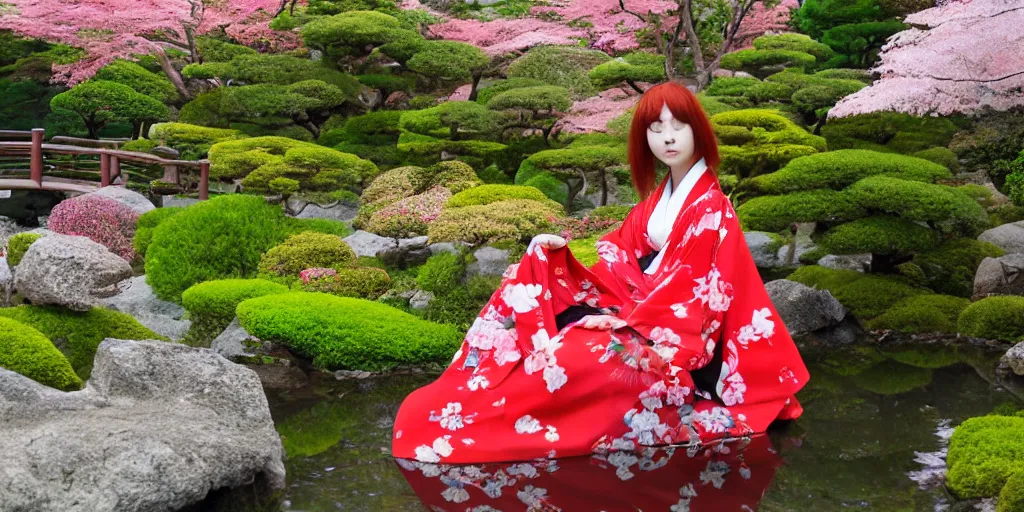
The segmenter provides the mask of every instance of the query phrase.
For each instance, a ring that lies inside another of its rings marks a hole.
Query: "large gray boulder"
[[[183,339],[191,324],[190,320],[182,320],[186,310],[181,306],[158,298],[146,281],[145,276],[136,276],[121,282],[116,286],[120,291],[117,295],[99,300],[100,304],[107,308],[131,315],[141,324],[156,333],[177,341]]]
[[[976,300],[994,294],[1024,295],[1024,253],[1009,253],[997,258],[986,257],[980,263],[975,275],[972,298]]]
[[[380,253],[390,249],[396,249],[398,245],[397,239],[387,237],[383,237],[363,230],[359,230],[354,233],[344,238],[343,241],[351,247],[357,256],[366,256],[375,257]]]
[[[787,329],[792,336],[811,332],[839,324],[846,315],[846,308],[827,291],[815,289],[798,282],[781,279],[766,282],[765,287],[772,302],[782,319]]]
[[[153,341],[105,340],[99,345],[91,378],[83,391],[64,393],[0,368],[0,451],[5,455],[0,475],[0,502],[5,510],[88,512],[140,510],[159,512],[178,510],[202,501],[212,490],[245,487],[258,481],[270,493],[284,488],[285,480],[281,441],[275,429],[263,391],[256,373],[204,349]]]
[[[1024,342],[1022,342],[1017,344],[1007,351],[1001,360],[1004,363],[1011,369],[1013,373],[1019,376],[1024,376]]]
[[[743,233],[749,249],[757,267],[762,268],[769,268],[776,267],[779,262],[776,251],[772,247],[774,241],[768,233],[756,231],[748,231]]]
[[[84,195],[92,195],[107,198],[122,203],[136,211],[140,215],[156,208],[154,204],[147,198],[139,193],[122,186],[107,186]]]
[[[510,251],[487,246],[477,250],[473,253],[475,260],[467,266],[467,276],[471,277],[479,275],[484,276],[502,276],[510,264]]]
[[[1005,224],[986,230],[978,236],[978,240],[989,242],[1003,249],[1008,253],[1024,253],[1024,220]]]
[[[116,284],[132,276],[132,267],[123,259],[109,251],[103,246],[85,237],[64,235],[54,233],[41,238],[31,245],[16,269],[14,286],[25,298],[37,305],[60,305],[76,311],[86,311],[98,304],[99,299],[117,293]]]

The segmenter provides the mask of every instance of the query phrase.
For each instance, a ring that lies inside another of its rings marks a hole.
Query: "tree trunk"
[[[155,53],[161,67],[165,74],[175,87],[184,102],[192,99],[192,95],[186,86],[180,72],[176,69],[164,50],[161,48]]]
[[[626,83],[635,91],[640,94],[643,94],[645,91],[636,84],[635,81],[631,80],[626,80]],[[665,62],[668,62],[667,58]]]
[[[474,73],[473,76],[471,91],[468,100],[471,101],[476,101],[477,97],[479,83],[482,77],[482,73]]]

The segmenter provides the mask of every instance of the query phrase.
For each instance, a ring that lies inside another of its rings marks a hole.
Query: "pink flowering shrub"
[[[573,217],[556,218],[552,218],[552,222],[555,227],[555,232],[567,240],[586,238],[598,234],[602,234],[621,225],[622,221],[614,218],[598,217],[590,215],[586,215],[582,219]]]
[[[117,201],[103,197],[88,194],[69,199],[62,202],[52,209],[47,228],[55,232],[68,235],[84,236],[106,247],[112,252],[130,262],[137,256],[132,243],[139,214],[131,208]]]
[[[391,286],[391,278],[384,269],[372,267],[354,267],[340,269],[316,268],[304,270],[300,275],[306,274],[309,278],[303,277],[301,289],[305,291],[323,293],[346,297],[354,297],[375,300],[385,293]]]
[[[326,268],[319,267],[315,268],[311,268],[303,270],[300,272],[299,276],[303,284],[309,284],[324,278],[328,278],[329,279],[337,277],[337,270],[333,268]]]
[[[428,225],[440,215],[443,205],[452,195],[451,191],[441,185],[433,187],[425,192],[398,201],[374,213],[368,223],[367,230],[382,236],[401,238],[420,236],[426,234]]]

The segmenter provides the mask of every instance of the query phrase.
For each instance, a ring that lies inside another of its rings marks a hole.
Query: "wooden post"
[[[206,160],[202,160],[200,164],[200,172],[199,195],[199,200],[207,200],[209,196],[209,177],[210,163]]]
[[[111,181],[110,158],[112,157],[106,153],[102,153],[100,157],[101,187],[105,187],[110,185]]]
[[[30,168],[30,176],[32,180],[38,184],[41,189],[42,186],[43,162],[42,147],[45,130],[41,128],[34,128],[31,133]]]
[[[110,155],[110,176],[111,182],[118,177],[121,173],[119,158],[115,155]]]

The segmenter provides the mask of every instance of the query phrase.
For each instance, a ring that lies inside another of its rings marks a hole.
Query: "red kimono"
[[[621,226],[596,243],[600,260],[588,270],[566,248],[549,249],[531,244],[520,262],[509,267],[502,282],[471,328],[448,369],[434,382],[409,394],[398,411],[393,432],[392,455],[424,462],[463,463],[564,457],[669,444],[694,444],[763,432],[774,419],[794,419],[803,412],[794,395],[810,377],[793,341],[767,295],[729,199],[722,193],[715,173],[705,172],[691,189],[664,246],[661,264],[653,275],[643,273],[638,260],[654,250],[646,234],[648,220],[668,181],[664,179],[655,193],[632,209]],[[600,330],[584,328],[582,319],[556,329],[556,314],[583,303],[624,320],[625,326]],[[711,363],[718,347],[720,368],[713,389],[697,389],[691,374]]]

